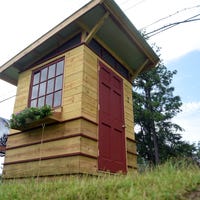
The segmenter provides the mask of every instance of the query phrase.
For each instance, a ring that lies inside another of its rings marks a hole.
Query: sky
[[[154,43],[161,48],[160,52],[162,61],[169,70],[176,70],[179,72],[175,76],[172,84],[175,88],[175,94],[181,97],[183,104],[181,108],[183,111],[172,120],[186,130],[182,133],[183,139],[192,143],[200,140],[200,87],[200,38],[200,21],[194,21],[177,25],[172,28],[159,33],[149,38],[148,42],[152,44]],[[0,2],[0,22],[1,26],[0,39],[0,66],[59,23],[65,19],[75,11],[88,2],[88,0],[28,0],[7,0]],[[141,30],[146,27],[145,31],[148,33],[157,29],[175,22],[179,22],[189,19],[200,19],[200,0],[116,0],[117,3],[137,29]],[[13,111],[15,98],[2,101],[16,94],[16,88],[0,79],[0,116],[9,119]]]

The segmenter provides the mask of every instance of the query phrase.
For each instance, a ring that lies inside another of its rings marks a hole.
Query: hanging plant
[[[15,114],[12,114],[12,116],[10,120],[10,128],[14,129],[18,129],[26,127],[27,124],[38,120],[43,119],[48,116],[52,114],[52,108],[50,106],[46,105],[45,106],[38,108],[34,107],[26,108],[20,112]]]

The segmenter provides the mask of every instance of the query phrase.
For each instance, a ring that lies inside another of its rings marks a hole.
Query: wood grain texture
[[[127,153],[127,165],[133,167],[135,167],[136,169],[137,165],[137,155],[131,154],[132,153]]]
[[[84,66],[83,70],[84,70],[83,80],[83,84],[82,103],[82,116],[83,116],[97,123],[98,123],[98,80],[97,61],[97,56],[93,53],[85,46],[84,47]]]
[[[82,133],[89,137],[96,139],[97,139],[97,125],[84,119],[80,118],[64,122],[60,124],[56,124],[48,126],[45,126],[44,132],[43,135],[43,141],[50,140],[55,140],[58,138],[76,135]],[[36,128],[38,129],[33,129],[28,131],[22,132],[20,132],[17,134],[10,135],[8,140],[7,147],[8,149],[17,146],[28,145],[34,143],[40,143],[42,134],[42,128]]]
[[[80,157],[78,156],[72,156],[74,157],[69,157],[54,159],[45,160],[41,162],[42,161],[38,161],[23,163],[15,164],[11,165],[7,165],[4,171],[3,172],[3,178],[11,178],[16,177],[14,178],[27,177],[33,177],[38,176],[53,175],[66,174],[75,173],[79,173],[80,169],[80,165],[79,163]]]
[[[64,154],[68,154],[76,152],[80,152],[80,136],[76,137],[74,137],[45,143],[41,143],[20,148],[7,150],[7,156],[5,160],[5,164],[7,162],[21,161],[29,159],[44,158],[42,157],[56,156]]]
[[[6,155],[5,162],[10,163],[17,161],[30,160],[23,163],[5,165],[3,174],[5,178],[18,177],[27,177],[41,175],[41,176],[58,175],[74,173],[83,173],[96,174],[98,167],[97,163],[98,151],[98,119],[99,115],[98,106],[99,102],[98,97],[98,83],[98,56],[84,45],[77,47],[57,57],[65,56],[65,61],[62,104],[62,118],[63,122],[45,126],[44,132],[42,138],[42,129],[41,127],[22,132],[13,130],[9,136],[7,146],[8,149]],[[124,97],[124,110],[126,142],[127,166],[132,169],[137,167],[136,145],[134,141],[133,109],[132,100],[132,85],[117,73],[123,79]],[[29,70],[21,74],[18,85],[17,96],[14,111],[17,112],[23,110],[28,104],[28,94],[32,71]],[[78,152],[92,157],[82,156],[67,156],[68,153],[70,155]],[[45,159],[40,161],[31,161],[31,159],[51,157],[51,159]],[[44,65],[44,63],[32,68],[35,69]],[[63,155],[67,155],[63,158],[55,158]],[[114,71],[109,65],[108,67]],[[48,60],[45,64],[49,62]],[[41,143],[41,138],[43,142]]]

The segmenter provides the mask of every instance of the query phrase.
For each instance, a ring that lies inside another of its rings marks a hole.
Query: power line
[[[146,27],[144,27],[140,29],[144,29],[157,23],[161,21],[169,18],[175,15],[188,10],[200,7],[200,5],[197,5],[195,6],[184,8],[180,10],[176,11],[176,12],[169,15],[158,20],[157,20],[154,22],[150,24],[145,26]]]
[[[171,28],[180,24],[185,23],[191,22],[198,21],[200,20],[200,18],[192,19],[198,16],[200,16],[200,14],[198,14],[196,15],[191,17],[185,20],[169,24],[161,27],[145,34],[144,35],[144,36],[151,37],[155,35]]]
[[[145,1],[147,0],[141,0],[139,1],[133,5],[129,7],[126,9],[124,10],[127,11],[131,9],[144,2]]]
[[[120,5],[122,5],[130,1],[131,0],[127,0],[123,1]]]
[[[12,95],[14,96],[11,96],[7,98],[0,101],[0,103],[2,103],[16,96],[17,95]]]

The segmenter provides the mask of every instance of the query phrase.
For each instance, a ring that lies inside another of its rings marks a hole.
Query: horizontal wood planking
[[[29,90],[31,78],[32,70],[39,68],[44,65],[52,61],[64,56],[65,58],[65,67],[63,89],[63,111],[62,115],[63,119],[64,120],[76,117],[81,116],[81,98],[79,102],[77,102],[72,101],[70,107],[69,103],[69,97],[73,98],[74,96],[75,95],[82,94],[83,69],[83,56],[84,58],[83,49],[84,49],[83,45],[82,45],[63,54],[58,56],[35,67],[20,74],[18,85],[16,101],[15,103],[14,110],[15,113],[20,111],[24,109],[28,106],[28,100]],[[66,107],[65,105],[66,102]]]
[[[126,140],[127,160],[127,165],[132,162],[131,167],[136,168],[137,159],[136,152],[136,144],[134,141],[135,137],[134,133],[134,129],[133,110],[132,89],[132,86],[130,82],[125,79],[120,75],[116,72],[123,80],[124,94],[124,110],[125,126],[126,126],[125,130]],[[87,66],[87,68],[85,67],[84,69],[87,69],[90,76],[93,76],[94,80],[96,77],[97,85],[98,85],[98,76],[95,76],[95,74],[98,75],[98,70],[95,66],[99,66],[96,64],[98,59],[104,62],[89,49],[85,46],[85,57],[84,62],[85,60],[85,66]],[[88,91],[95,95],[95,96],[92,97],[94,98],[98,97],[98,92],[96,97],[96,95],[95,88],[94,86],[93,88],[89,88]],[[114,71],[110,66],[106,64],[112,71]],[[136,155],[129,155],[130,153],[134,153]],[[98,86],[97,89],[96,90],[98,91]]]
[[[137,154],[136,147],[136,142],[134,141],[132,141],[127,138],[126,141],[127,152],[130,152],[134,154]]]
[[[30,70],[25,72],[24,72],[19,75],[19,79],[18,82],[16,98],[14,108],[14,113],[15,113],[19,112],[27,107],[28,103],[28,99],[29,91],[31,76],[31,72]]]
[[[81,116],[82,102],[82,97],[83,67],[83,56],[84,58],[83,51],[83,46],[80,46],[68,52],[64,55],[66,55],[65,60],[66,58],[66,65],[64,78],[63,99],[62,105],[63,107],[63,120],[67,120],[72,118],[79,117]]]
[[[131,83],[126,80],[124,80],[124,103],[125,117],[126,133],[126,137],[131,139],[135,139],[134,128],[133,112],[133,108],[132,91],[132,87]]]
[[[29,162],[29,160],[41,159],[49,157],[54,157],[58,156],[59,157],[63,155],[77,153],[75,152],[79,152],[89,156],[96,157],[97,157],[97,151],[98,153],[97,146],[97,141],[91,140],[90,138],[86,138],[83,136],[75,136],[77,137],[73,137],[52,141],[46,142],[28,146],[16,148],[14,149],[8,149],[7,152],[7,158],[5,159],[5,163],[22,162]]]
[[[98,58],[90,49],[83,45],[63,54],[65,57],[65,68],[63,88],[62,114],[64,121],[83,116],[96,123],[98,123],[98,66],[97,62]],[[48,134],[44,134],[45,139],[47,140],[72,134],[83,133],[93,138],[98,138],[97,125],[86,120],[80,119],[75,121],[67,122],[56,125],[45,127],[45,132],[48,131]],[[126,137],[129,138],[134,139],[133,126],[133,122],[132,99],[132,87],[130,83],[123,78],[124,86],[124,102],[126,133]],[[14,135],[9,139],[8,148],[17,144],[19,145],[24,143],[28,144],[29,142],[40,141],[41,137],[41,129],[37,129]],[[86,138],[84,138],[80,144],[80,148],[85,152],[92,152],[96,157],[98,150],[98,145],[96,141]],[[135,144],[130,144],[127,140],[127,165],[134,167],[132,163],[136,163],[136,156],[132,154],[132,149]],[[90,162],[84,156],[83,160],[84,166],[81,170],[90,171]],[[16,109],[21,109],[24,105],[20,104]],[[23,94],[24,92],[24,88],[20,87]],[[97,158],[94,162],[97,167]],[[24,73],[24,79],[22,82],[27,78]],[[65,142],[70,139],[64,139]],[[61,145],[61,151],[64,146]],[[30,137],[30,141],[26,138]],[[29,101],[26,98],[26,103]],[[53,141],[48,143],[54,143],[54,142]]]
[[[55,156],[64,154],[68,154],[76,152],[80,152],[80,137],[74,137],[70,138],[59,140],[54,141],[46,143],[42,143],[24,147],[19,148],[15,149],[11,149],[7,150],[7,156],[5,160],[5,163],[10,162],[21,161],[25,161],[29,159],[34,159],[52,156]]]
[[[91,140],[90,138],[80,137],[80,152],[84,154],[90,155],[96,157],[98,156],[98,145],[97,141]]]
[[[92,138],[97,139],[97,125],[90,122],[85,119],[81,118],[77,119],[75,119],[71,121],[64,122],[60,124],[56,124],[48,126],[45,127],[43,137],[43,141],[50,140],[54,140],[58,139],[62,137],[71,136],[79,134],[83,134],[87,136]],[[36,128],[38,129],[34,129],[24,132],[22,132],[9,136],[9,141],[7,145],[7,149],[17,146],[30,145],[33,143],[40,143],[41,139],[42,132],[42,128]]]
[[[89,158],[85,156],[77,155],[78,156],[74,156],[59,158],[49,159],[41,161],[35,161],[26,163],[22,163],[9,165],[6,166],[6,170],[4,170],[3,174],[3,178],[6,179],[15,177],[16,178],[30,177],[45,176],[67,175],[72,174],[84,173],[92,174],[96,172],[97,170],[97,163],[96,159],[92,158]]]
[[[92,51],[85,46],[84,47],[84,70],[83,83],[82,110],[82,116],[86,117],[91,120],[97,123],[98,123],[98,82],[97,63],[97,57],[94,53],[90,52]]]
[[[90,158],[85,156],[81,156],[80,159],[80,172],[82,173],[93,174],[97,174],[98,166],[98,164],[97,159]]]
[[[133,167],[137,168],[137,155],[127,152],[127,165]]]
[[[32,70],[39,68],[52,61],[64,56],[64,54],[59,56],[58,56],[55,58],[49,60],[37,66],[36,66],[29,70],[22,72],[19,76],[19,78],[17,88],[17,93],[14,108],[14,113],[20,112],[28,106],[28,101],[30,85]]]
[[[41,176],[65,174],[75,173],[79,173],[80,169],[80,156],[73,156],[71,157],[67,157],[54,159],[50,159],[42,161],[38,161],[23,163],[21,163],[10,165],[5,166],[5,168],[3,172],[3,178],[12,178],[31,177],[38,176],[43,175]]]

